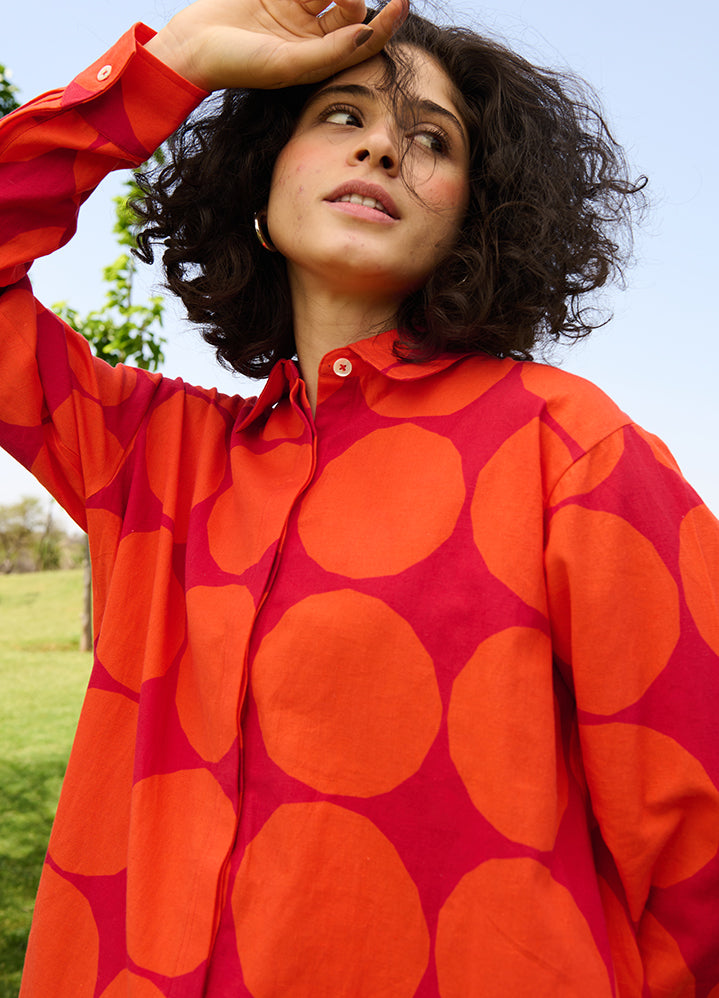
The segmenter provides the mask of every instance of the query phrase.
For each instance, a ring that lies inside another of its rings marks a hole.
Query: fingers
[[[325,35],[349,24],[362,24],[366,15],[366,6],[364,0],[341,0],[317,19]],[[308,9],[307,4],[304,9]]]
[[[386,43],[405,20],[409,12],[410,7],[409,0],[390,0],[375,16],[369,23],[377,35],[383,38],[382,45]]]
[[[364,31],[358,40],[359,31],[355,31],[353,39],[355,44],[355,51],[348,65],[354,65],[379,53],[384,47],[404,21],[409,13],[409,0],[389,0],[385,7],[371,20],[367,26],[373,33],[369,38]]]
[[[308,83],[317,82],[362,62],[379,53],[405,18],[408,10],[408,0],[390,0],[386,7],[366,26],[357,22],[337,28],[312,41],[307,40],[295,46],[294,70],[291,78],[279,80],[272,86],[282,87],[296,83]],[[372,34],[365,37],[370,29]]]
[[[306,11],[316,17],[325,35],[349,25],[363,23],[366,15],[366,7],[365,0],[336,0],[328,11],[331,0],[306,0],[300,4]],[[373,31],[372,43],[357,59],[366,58],[379,52],[406,17],[409,10],[409,0],[390,0],[371,21],[370,25]]]

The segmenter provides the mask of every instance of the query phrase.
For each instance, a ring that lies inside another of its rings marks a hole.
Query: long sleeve
[[[656,439],[631,426],[610,435],[570,468],[551,494],[547,573],[553,641],[563,672],[576,697],[579,743],[575,747],[574,768],[585,780],[595,824],[594,845],[621,995],[641,995],[643,979],[653,996],[706,995],[719,981],[719,524],[679,474],[668,452]]]
[[[85,499],[113,475],[133,435],[133,425],[141,415],[158,380],[124,368],[115,370],[93,359],[86,343],[34,299],[27,273],[33,260],[62,246],[74,235],[79,207],[109,171],[138,166],[187,116],[205,94],[172,72],[142,47],[153,33],[143,25],[136,25],[107,53],[65,88],[41,96],[0,121],[0,358],[0,443],[28,467],[83,526]],[[121,426],[117,419],[119,403],[123,403]]]

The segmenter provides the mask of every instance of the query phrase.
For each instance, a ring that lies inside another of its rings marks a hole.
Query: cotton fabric
[[[78,206],[109,170],[141,163],[204,95],[144,52],[150,30],[139,25],[64,91],[43,96],[0,124],[0,438],[89,533],[94,564],[95,660],[42,876],[21,998],[229,998],[553,996],[719,996],[719,740],[717,736],[719,527],[660,441],[637,426],[593,385],[544,365],[451,354],[418,366],[397,360],[391,331],[328,354],[322,361],[314,419],[295,362],[281,361],[258,399],[243,400],[92,358],[86,343],[34,299],[27,275],[28,262],[70,238]]]

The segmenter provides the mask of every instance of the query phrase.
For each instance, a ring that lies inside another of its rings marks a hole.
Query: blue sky
[[[634,419],[666,441],[687,477],[716,514],[719,510],[719,323],[713,299],[719,255],[719,211],[717,200],[716,58],[714,49],[719,19],[715,6],[703,0],[688,0],[679,8],[668,5],[630,4],[617,0],[580,4],[546,0],[542,4],[509,0],[500,7],[467,1],[442,7],[434,19],[461,22],[500,37],[531,60],[558,68],[572,68],[599,91],[615,135],[626,147],[635,170],[649,175],[652,209],[636,240],[637,262],[627,275],[628,289],[610,294],[615,319],[580,346],[555,352],[552,361],[599,384]],[[182,5],[169,0],[64,0],[14,0],[3,16],[0,61],[11,67],[24,99],[63,84],[97,57],[135,20],[157,29]],[[83,210],[78,236],[66,249],[32,268],[37,295],[47,304],[64,299],[83,312],[102,300],[101,268],[118,254],[112,236],[112,196],[120,189],[122,177],[109,178]],[[219,369],[210,351],[172,307],[167,318],[166,374],[228,391],[256,394],[258,388]],[[43,495],[33,479],[0,451],[0,504],[14,501],[21,495]],[[148,290],[158,278],[150,272],[145,279]]]

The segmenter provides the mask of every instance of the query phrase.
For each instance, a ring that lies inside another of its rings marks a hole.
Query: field
[[[16,998],[34,898],[56,804],[91,663],[91,655],[78,651],[81,616],[82,570],[75,570],[0,576],[0,998]]]

